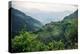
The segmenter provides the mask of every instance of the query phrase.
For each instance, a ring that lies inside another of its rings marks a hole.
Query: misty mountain
[[[65,16],[67,16],[72,13],[74,12],[72,11],[66,10],[62,12],[53,12],[47,11],[43,11],[36,9],[29,9],[25,10],[26,9],[22,10],[25,14],[29,15],[38,20],[44,24],[50,23],[52,21],[57,22],[63,20]]]
[[[39,31],[39,34],[38,38],[45,43],[48,43],[49,41],[56,40],[57,41],[62,40],[66,41],[66,45],[65,44],[65,48],[69,42],[67,42],[68,40],[72,40],[69,38],[73,37],[74,38],[73,41],[76,42],[77,42],[77,38],[78,26],[77,27],[78,23],[78,10],[73,13],[67,16],[66,15],[62,21],[55,22],[51,22],[49,23],[44,25],[42,30]]]
[[[11,12],[11,18],[10,16],[11,20],[11,32],[13,33],[17,33],[21,31],[23,29],[30,32],[35,31],[36,31],[42,27],[42,25],[39,21],[35,19],[30,16],[29,16],[18,10],[13,8],[11,8],[10,7],[9,12]]]

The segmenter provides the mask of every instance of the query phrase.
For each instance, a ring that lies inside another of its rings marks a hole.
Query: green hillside
[[[62,21],[56,22],[52,22],[47,24],[43,26],[39,30],[31,32],[22,30],[18,35],[15,35],[15,37],[11,39],[11,44],[12,44],[11,48],[11,52],[25,52],[40,51],[44,51],[53,50],[57,50],[72,49],[77,49],[78,47],[78,10],[68,16],[65,17]]]
[[[39,30],[42,26],[41,22],[33,18],[32,17],[25,14],[19,10],[15,9],[11,7],[9,10],[10,14],[11,12],[11,18],[10,16],[11,20],[11,32],[13,37],[14,35],[19,33],[21,30],[25,30],[26,31],[31,32]]]

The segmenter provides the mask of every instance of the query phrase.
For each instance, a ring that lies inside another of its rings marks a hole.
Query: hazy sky
[[[22,11],[28,15],[29,15],[35,18],[36,19],[44,23],[45,20],[45,23],[50,22],[50,21],[59,21],[59,20],[62,20],[66,15],[68,15],[74,12],[75,10],[77,10],[77,5],[68,5],[68,4],[56,4],[56,3],[36,3],[36,2],[25,2],[25,1],[23,1],[22,2],[21,1],[19,2],[19,1],[14,1],[12,2],[12,7],[16,8],[17,9]],[[49,17],[50,17],[50,18]],[[49,20],[48,20],[49,19]]]

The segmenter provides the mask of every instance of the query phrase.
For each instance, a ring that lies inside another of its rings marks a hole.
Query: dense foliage
[[[78,48],[78,23],[77,14],[78,16],[77,12],[77,11],[72,14],[64,18],[62,21],[58,22],[52,22],[45,25],[40,29],[37,31],[31,32],[27,31],[26,32],[24,27],[21,31],[20,31],[18,35],[14,35],[16,36],[13,38],[11,38],[11,46],[12,44],[11,48],[11,52],[22,52],[37,51],[42,51],[53,50],[57,50],[70,49],[74,49]]]
[[[64,49],[64,44],[61,40],[57,41],[53,40],[49,42],[46,44],[38,39],[37,38],[38,35],[32,34],[34,33],[25,32],[21,32],[19,36],[15,36],[14,40],[13,38],[12,41],[12,49],[11,47],[13,53],[14,52],[19,52],[32,51],[37,51],[50,50],[55,50]]]

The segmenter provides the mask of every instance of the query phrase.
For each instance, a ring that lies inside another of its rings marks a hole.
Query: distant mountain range
[[[11,13],[11,18],[10,16],[11,20],[11,30],[12,34],[15,33],[13,34],[17,33],[21,32],[20,31],[24,29],[25,30],[31,32],[36,31],[42,27],[42,25],[39,21],[35,19],[30,16],[26,15],[22,12],[16,9],[12,8],[9,9],[9,10]]]
[[[72,13],[74,12],[72,11],[66,10],[62,12],[55,12],[43,11],[35,9],[25,10],[24,8],[24,12],[22,9],[21,12],[22,10],[25,14],[29,15],[38,20],[42,23],[45,24],[50,23],[52,21],[56,22],[61,21],[63,20],[65,16],[67,16]]]
[[[53,21],[44,25],[39,21],[36,19],[32,17],[27,15],[19,10],[12,8],[9,9],[9,10],[11,13],[11,30],[12,34],[16,34],[20,32],[22,30],[24,30],[30,32],[34,32],[40,30],[38,29],[43,29],[44,30],[49,29],[50,31],[49,27],[53,27],[51,28],[52,30],[55,26],[56,27],[57,24],[59,28],[59,24],[61,27],[65,27],[67,23],[68,24],[76,25],[77,26],[76,22],[77,24],[77,20],[78,16],[77,17],[78,13],[78,10],[71,14],[65,17],[64,18],[62,21],[58,22],[53,22]],[[54,31],[55,31],[56,30],[54,30]]]

